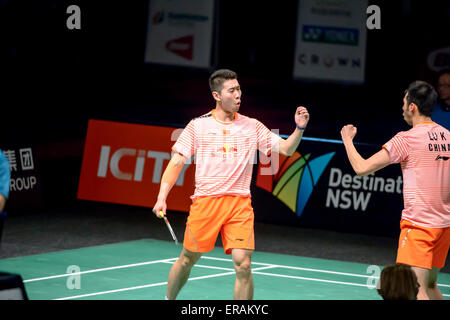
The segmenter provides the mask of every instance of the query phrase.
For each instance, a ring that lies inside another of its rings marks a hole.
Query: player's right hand
[[[166,212],[167,206],[165,201],[159,200],[155,203],[155,204],[152,210],[155,215],[159,218],[163,218],[166,214]],[[163,214],[161,217],[160,212],[164,213]]]

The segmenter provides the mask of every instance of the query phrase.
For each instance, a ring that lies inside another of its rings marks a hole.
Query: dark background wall
[[[0,145],[23,144],[32,145],[39,150],[45,198],[49,205],[75,201],[83,144],[89,118],[156,124],[166,124],[183,127],[193,117],[206,112],[214,106],[206,82],[211,70],[197,70],[185,68],[149,65],[144,63],[147,21],[148,1],[60,1],[54,0],[24,1],[1,0],[0,5],[0,71],[2,82],[0,93],[1,122],[0,131]],[[279,1],[275,3],[247,0],[220,0],[219,5],[217,67],[226,67],[238,71],[244,94],[241,112],[259,119],[271,128],[279,128],[281,134],[289,134],[293,129],[292,115],[296,105],[306,105],[312,117],[305,136],[340,139],[339,131],[344,124],[353,123],[359,128],[357,140],[381,145],[397,132],[408,128],[402,119],[401,105],[404,90],[411,81],[418,79],[433,81],[425,67],[426,56],[429,50],[449,45],[449,4],[443,1],[370,1],[381,8],[381,30],[368,30],[366,77],[364,85],[353,86],[330,83],[311,83],[292,80],[295,38],[297,1]],[[66,7],[75,3],[81,7],[82,30],[68,30],[66,26]]]

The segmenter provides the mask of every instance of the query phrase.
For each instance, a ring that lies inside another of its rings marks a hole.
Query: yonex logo
[[[302,32],[302,40],[306,42],[311,42],[332,44],[347,45],[355,46],[359,44],[359,30],[357,29],[342,28],[325,26],[305,25],[304,24]]]
[[[335,152],[328,153],[310,160],[311,154],[303,156],[296,152],[292,156],[288,158],[280,165],[280,169],[276,175],[274,175],[272,181],[266,180],[261,180],[257,181],[256,185],[270,192],[286,205],[300,217],[314,188],[328,164],[333,157]]]

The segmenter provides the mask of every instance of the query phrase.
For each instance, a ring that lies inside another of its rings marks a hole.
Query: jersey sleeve
[[[391,163],[398,163],[404,161],[405,161],[408,156],[408,143],[406,135],[402,132],[400,132],[385,144],[384,143],[383,148],[387,150],[389,154],[389,158]]]
[[[264,154],[269,157],[274,146],[278,143],[281,138],[281,137],[276,134],[268,129],[267,127],[263,125],[260,121],[256,120],[256,127],[257,145],[257,149]]]
[[[175,144],[173,145],[172,150],[179,153],[185,157],[189,159],[190,158],[194,155],[195,151],[195,138],[196,140],[195,129],[194,120],[191,120],[182,132],[178,138]]]
[[[10,174],[10,168],[9,163],[6,157],[2,151],[0,149],[0,194],[2,194],[7,200],[9,196]]]

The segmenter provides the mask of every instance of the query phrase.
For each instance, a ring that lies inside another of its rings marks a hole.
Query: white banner
[[[363,83],[365,71],[366,36],[367,31],[366,26],[368,0],[299,0],[297,19],[296,44],[293,77],[297,79],[303,79],[357,83]]]
[[[212,42],[214,21],[214,0],[150,0],[148,23],[146,51],[145,58],[145,62],[152,63],[185,66],[191,67],[208,68],[211,63]]]

